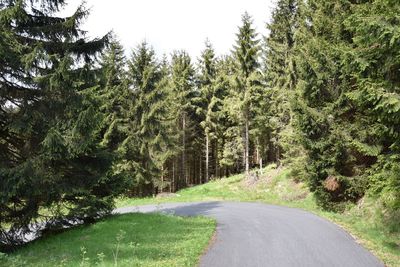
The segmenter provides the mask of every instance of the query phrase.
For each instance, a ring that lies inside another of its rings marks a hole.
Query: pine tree
[[[102,72],[100,78],[100,87],[95,89],[95,93],[101,105],[100,110],[105,116],[105,122],[102,124],[106,127],[102,130],[105,132],[104,136],[103,143],[113,148],[117,152],[119,147],[129,134],[128,131],[128,113],[132,103],[132,94],[128,87],[128,80],[126,68],[126,59],[124,54],[124,50],[120,43],[114,37],[107,48],[104,52],[101,59]]]
[[[159,181],[164,163],[168,157],[164,154],[168,153],[167,148],[170,144],[171,137],[167,136],[171,133],[170,128],[167,118],[167,94],[165,89],[165,85],[161,85],[163,78],[163,74],[158,63],[153,49],[149,47],[147,43],[143,42],[133,51],[130,66],[129,77],[130,75],[133,94],[133,107],[130,112],[131,126],[128,144],[129,150],[128,162],[133,163],[132,169],[135,179],[134,191],[142,195],[153,193],[156,185],[160,185]]]
[[[398,33],[400,8],[398,1],[384,0],[378,1],[364,1],[352,5],[353,13],[344,21],[345,29],[352,34],[352,46],[343,60],[343,67],[352,89],[346,94],[355,110],[351,120],[354,127],[351,143],[356,155],[363,160],[365,165],[370,168],[365,174],[370,177],[369,185],[374,196],[378,196],[383,204],[383,208],[386,212],[385,216],[392,215],[399,227],[398,212],[400,205],[400,182],[399,178],[400,168],[400,75],[399,67],[400,63],[400,37]]]
[[[103,139],[101,144],[108,147],[114,153],[114,162],[109,172],[116,176],[121,177],[121,185],[125,194],[126,188],[130,188],[134,185],[131,176],[131,170],[126,168],[127,159],[124,153],[124,144],[131,134],[130,129],[130,125],[129,112],[132,108],[133,103],[132,101],[133,97],[132,92],[129,88],[127,68],[127,61],[124,53],[124,49],[114,36],[112,36],[109,45],[102,54],[100,63],[101,69],[99,80],[99,86],[94,88],[93,95],[97,101],[99,106],[99,110],[103,115],[103,120],[102,127],[100,131],[100,135]]]
[[[343,63],[347,52],[351,50],[352,36],[345,28],[343,23],[352,11],[350,1],[336,1],[328,2],[320,0],[314,0],[307,3],[304,7],[299,30],[296,41],[296,66],[298,74],[297,93],[294,108],[298,128],[302,134],[302,143],[307,152],[308,160],[306,167],[308,182],[312,191],[315,191],[319,204],[326,208],[333,209],[341,207],[340,202],[358,199],[365,191],[366,178],[363,174],[368,160],[359,157],[352,144],[353,134],[360,129],[352,122],[355,115],[354,110],[347,97],[346,93],[352,90],[351,77],[346,75]]]
[[[225,141],[231,138],[226,136],[229,129],[232,125],[229,119],[229,106],[225,105],[231,86],[230,80],[234,72],[234,65],[231,57],[222,57],[219,59],[215,58],[214,51],[211,45],[206,43],[206,48],[203,52],[202,57],[199,62],[198,85],[200,91],[198,96],[193,100],[196,106],[196,111],[200,118],[200,124],[203,130],[202,138],[205,138],[206,148],[208,142],[209,150],[206,149],[206,165],[209,165],[208,176],[212,175],[216,177],[219,177],[227,173],[227,169],[233,166],[236,161],[232,158],[232,154],[227,152],[232,147]],[[240,140],[239,147],[243,144]],[[207,163],[207,154],[209,158]]]
[[[293,115],[291,109],[290,100],[293,96],[296,82],[296,74],[293,48],[295,41],[294,35],[296,31],[298,22],[298,7],[297,0],[279,0],[272,15],[272,21],[266,26],[270,33],[265,40],[265,49],[264,70],[266,83],[268,87],[269,102],[269,106],[267,107],[269,119],[268,125],[270,138],[272,141],[269,147],[271,153],[273,151],[272,159],[279,162],[283,152],[289,161],[293,161],[293,158],[298,157],[298,148],[299,144],[296,144],[297,136],[293,136],[293,129],[292,125]]]
[[[172,54],[171,71],[171,79],[170,88],[171,92],[175,97],[175,115],[181,135],[180,137],[181,141],[180,148],[181,152],[180,163],[180,170],[179,179],[176,185],[174,185],[175,189],[178,189],[181,184],[189,185],[189,175],[187,167],[187,158],[188,143],[191,125],[190,117],[193,115],[194,107],[191,99],[195,96],[194,85],[194,76],[195,72],[191,62],[190,56],[184,51],[177,51]]]
[[[242,26],[240,27],[233,53],[237,66],[237,72],[235,77],[236,97],[241,113],[239,116],[240,123],[243,128],[244,156],[243,155],[246,174],[249,174],[249,159],[250,141],[249,128],[251,117],[251,86],[258,84],[258,70],[259,66],[258,57],[260,48],[258,44],[257,34],[252,26],[252,21],[247,11],[242,17]]]
[[[102,127],[103,117],[92,94],[96,81],[96,57],[102,50],[107,42],[108,35],[101,39],[88,40],[79,28],[80,22],[88,15],[88,11],[82,6],[70,17],[64,18],[55,17],[54,14],[64,6],[64,1],[11,1],[2,2],[0,14],[0,122],[1,126],[0,135],[0,182],[1,244],[2,248],[22,242],[22,236],[31,230],[28,226],[40,217],[41,210],[46,208],[49,214],[44,218],[48,227],[76,220],[90,221],[111,211],[113,204],[113,197],[120,192],[122,183],[119,176],[112,175],[109,171],[114,159],[113,153],[108,147],[101,144],[102,138],[99,134]]]
[[[204,130],[205,142],[205,182],[208,182],[209,178],[210,164],[210,144],[215,127],[215,107],[218,103],[218,100],[215,95],[215,91],[216,87],[215,83],[216,75],[216,62],[215,53],[213,48],[208,39],[205,44],[206,46],[201,55],[199,63],[199,67],[200,73],[198,79],[200,91],[200,96],[197,104],[198,106],[197,111],[200,115],[202,119],[201,125]]]
[[[157,159],[160,170],[161,168],[160,179],[155,184],[156,186],[161,192],[168,187],[170,192],[172,192],[174,183],[169,174],[173,171],[174,166],[171,166],[171,163],[179,152],[179,132],[176,126],[176,117],[175,96],[171,90],[171,68],[166,56],[164,55],[161,61],[160,66],[161,79],[157,84],[157,88],[163,95],[163,101],[162,128],[162,133],[163,141],[159,147],[160,149]]]

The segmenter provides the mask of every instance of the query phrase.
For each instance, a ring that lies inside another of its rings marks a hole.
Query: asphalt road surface
[[[274,266],[284,267],[288,266],[321,267],[328,266],[347,267],[361,267],[384,266],[379,260],[355,241],[353,237],[336,225],[324,219],[305,211],[297,209],[258,203],[230,202],[202,202],[198,203],[172,203],[157,205],[149,205],[116,209],[117,213],[140,212],[163,212],[186,216],[201,215],[213,217],[217,220],[217,230],[216,237],[214,242],[200,260],[200,266],[209,267],[233,267]]]

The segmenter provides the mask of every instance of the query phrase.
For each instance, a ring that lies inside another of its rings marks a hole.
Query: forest
[[[262,36],[255,30],[251,15],[245,12],[237,29],[236,40],[229,55],[217,55],[210,40],[206,40],[199,59],[192,59],[186,51],[174,51],[159,58],[150,43],[142,42],[131,51],[125,51],[114,32],[91,40],[80,27],[90,12],[83,4],[70,17],[56,17],[69,1],[63,0],[0,0],[0,251],[22,243],[22,236],[32,230],[32,223],[45,221],[47,228],[58,228],[75,221],[90,222],[110,213],[114,207],[114,199],[121,195],[132,197],[150,196],[177,190],[243,172],[247,175],[257,175],[269,162],[290,167],[293,179],[305,182],[322,208],[340,212],[348,202],[356,202],[368,194],[381,204],[385,215],[400,222],[400,4],[398,0],[277,0],[271,19],[267,24],[268,36]]]

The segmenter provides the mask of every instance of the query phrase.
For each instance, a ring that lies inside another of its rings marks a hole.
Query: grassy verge
[[[344,228],[358,240],[362,245],[370,250],[388,266],[400,266],[400,232],[390,232],[384,224],[378,223],[377,217],[370,212],[379,208],[374,205],[374,201],[367,199],[363,200],[363,205],[349,205],[346,211],[342,213],[338,213],[323,211],[317,207],[313,194],[309,192],[305,184],[301,183],[297,183],[290,179],[290,171],[287,169],[275,169],[272,165],[264,169],[263,173],[258,180],[246,180],[243,175],[237,175],[227,178],[210,182],[206,184],[182,190],[168,197],[156,198],[126,199],[119,199],[117,202],[118,207],[151,204],[159,204],[167,202],[183,202],[217,200],[240,201],[255,201],[304,209],[329,219]]]
[[[8,256],[2,255],[0,259],[0,266],[193,266],[197,265],[200,256],[203,252],[215,230],[215,220],[203,217],[182,217],[158,214],[135,214],[116,215],[92,225],[80,227],[36,241]]]

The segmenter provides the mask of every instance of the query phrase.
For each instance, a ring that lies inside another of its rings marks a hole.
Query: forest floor
[[[325,211],[319,208],[312,193],[310,193],[305,184],[301,182],[295,182],[290,176],[290,170],[283,168],[276,169],[273,164],[263,170],[263,174],[257,179],[254,175],[253,178],[246,178],[242,174],[212,181],[206,184],[193,187],[181,190],[175,194],[163,194],[157,197],[149,198],[132,199],[124,198],[117,201],[117,207],[135,206],[149,204],[160,204],[170,202],[179,202],[212,201],[218,200],[237,201],[260,202],[291,207],[300,208],[314,213],[322,217],[326,218],[340,226],[348,232],[362,245],[368,249],[384,262],[388,266],[400,266],[400,235],[399,231],[390,231],[388,227],[378,220],[377,209],[373,200],[366,197],[360,203],[354,204],[349,204],[344,212],[340,213]]]
[[[149,214],[131,213],[120,215],[114,215],[94,224],[75,228],[34,241],[10,255],[0,254],[0,266],[50,266],[128,266],[195,266],[203,252],[208,245],[216,226],[215,220],[204,217],[182,217],[155,213]]]

